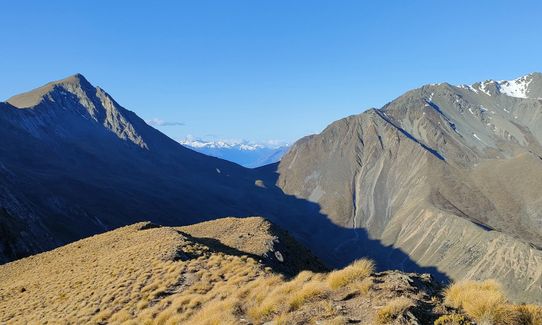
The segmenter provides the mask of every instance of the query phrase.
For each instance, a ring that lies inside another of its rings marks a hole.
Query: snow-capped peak
[[[187,137],[179,141],[182,145],[194,148],[201,148],[224,149],[236,149],[246,151],[252,151],[264,148],[275,149],[285,146],[288,144],[278,141],[270,141],[259,143],[254,142],[246,140],[225,139],[217,140],[206,140],[195,138],[192,136],[187,136]]]
[[[497,83],[500,93],[508,96],[522,98],[528,98],[529,85],[532,81],[531,75],[527,75],[510,81],[498,81]]]
[[[497,95],[499,94],[517,98],[534,98],[531,84],[537,77],[540,79],[540,74],[533,73],[511,80],[502,80],[498,81],[492,80],[487,80],[482,82],[478,82],[471,85],[461,85],[458,87],[469,90],[478,94],[482,93],[488,96]]]

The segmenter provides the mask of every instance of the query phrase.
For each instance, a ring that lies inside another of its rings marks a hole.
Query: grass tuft
[[[462,310],[479,324],[514,325],[542,325],[542,307],[533,305],[515,305],[508,303],[499,283],[494,280],[488,280],[480,282],[468,280],[458,282],[452,285],[445,290],[445,302],[448,306]]]
[[[450,315],[446,315],[440,316],[436,321],[435,319],[434,325],[466,325],[470,324],[470,322],[464,315],[456,314],[448,314]]]
[[[485,322],[494,323],[498,321],[503,315],[499,308],[508,301],[500,288],[502,287],[494,280],[488,280],[481,282],[467,280],[458,282],[452,285],[445,290],[445,303],[451,307],[464,310],[468,315],[479,323]]]
[[[333,289],[337,289],[348,285],[357,282],[359,282],[370,276],[374,271],[374,262],[370,260],[365,259],[361,259],[354,262],[350,265],[341,270],[337,270],[332,272],[328,275],[328,283],[329,287]]]
[[[289,299],[288,302],[289,309],[290,311],[298,309],[304,304],[311,299],[320,296],[324,295],[326,291],[326,287],[320,283],[308,283],[302,287],[299,291],[294,292]]]
[[[403,297],[399,297],[388,302],[388,304],[378,310],[376,316],[376,324],[388,324],[401,317],[409,308],[413,306],[413,301],[407,298]]]

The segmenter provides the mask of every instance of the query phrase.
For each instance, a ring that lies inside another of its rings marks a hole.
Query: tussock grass
[[[443,315],[438,318],[434,323],[434,325],[466,325],[470,324],[470,321],[463,315],[455,314],[452,314],[448,315]]]
[[[243,227],[252,232],[245,243],[237,236],[230,235],[221,237],[223,242],[252,250],[250,256],[230,254],[196,241],[172,228],[149,228],[141,231],[142,223],[86,239],[49,252],[0,266],[0,323],[44,323],[173,324],[233,324],[246,323],[259,324],[272,321],[276,324],[293,324],[302,323],[345,324],[355,315],[363,324],[373,320],[383,323],[400,320],[418,298],[410,290],[409,283],[395,273],[374,275],[374,263],[368,260],[359,260],[341,270],[325,273],[304,271],[292,278],[286,278],[252,257],[265,246],[253,237],[274,240],[272,236],[253,234],[254,229],[268,229],[258,220],[259,228],[245,223]],[[446,303],[466,312],[470,318],[498,320],[504,324],[540,324],[542,312],[539,307],[531,305],[518,306],[507,303],[497,283],[489,281],[481,283],[469,282],[459,283],[446,290]],[[197,225],[191,231],[205,238],[205,229]],[[403,288],[401,294],[410,294],[409,298],[397,298],[397,287]],[[374,305],[385,306],[375,312]],[[225,221],[211,225],[223,226]],[[234,224],[225,229],[235,229]]]
[[[520,317],[522,324],[531,325],[542,325],[542,306],[532,305],[531,303],[526,305],[518,305],[513,307],[520,313]]]
[[[414,305],[412,300],[404,297],[400,297],[392,300],[386,305],[378,310],[376,316],[375,320],[377,324],[388,324],[401,317],[408,309]]]
[[[328,275],[328,282],[329,286],[333,289],[337,289],[348,285],[352,283],[361,281],[371,275],[374,271],[374,262],[370,260],[365,259],[361,259],[354,262],[350,265],[341,270],[337,270],[332,272]]]
[[[315,282],[317,283],[309,283],[302,286],[299,291],[293,292],[288,301],[288,305],[290,310],[295,310],[299,308],[304,304],[311,299],[315,297],[322,296],[326,293],[327,288],[321,283]]]
[[[487,280],[482,282],[470,281],[457,282],[445,290],[445,303],[452,307],[464,310],[468,315],[479,323],[486,322],[492,324],[496,323],[502,315],[499,309],[507,300],[501,289],[500,285],[495,280]]]
[[[514,325],[542,324],[542,307],[533,305],[516,305],[510,304],[505,296],[499,283],[494,280],[488,280],[479,282],[475,281],[467,280],[458,282],[452,285],[445,290],[445,302],[448,306],[462,310],[479,324]]]
[[[361,281],[357,282],[352,285],[351,284],[352,288],[353,289],[357,292],[362,295],[367,295],[373,287],[373,280],[370,278],[366,278]]]

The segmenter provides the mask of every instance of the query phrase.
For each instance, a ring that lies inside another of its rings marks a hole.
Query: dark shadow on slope
[[[385,121],[391,125],[395,128],[405,136],[411,140],[415,142],[433,155],[440,160],[445,161],[445,159],[437,150],[432,148],[421,142],[417,139],[411,134],[402,128],[397,125],[386,116],[379,110],[375,108],[375,112]]]
[[[220,241],[214,238],[204,237],[195,237],[183,231],[177,230],[179,234],[185,237],[190,241],[201,244],[210,248],[211,250],[229,255],[238,256],[246,256],[258,261],[267,266],[271,267],[275,272],[280,273],[288,277],[293,277],[303,270],[307,270],[315,272],[323,272],[328,270],[322,265],[316,262],[318,258],[310,256],[299,256],[296,252],[284,251],[285,250],[280,251],[282,260],[281,262],[271,251],[261,256],[250,252],[242,251],[230,246],[225,245]],[[293,260],[296,258],[303,258],[303,261],[297,260]]]
[[[375,261],[379,271],[391,269],[395,269],[407,272],[430,273],[439,281],[446,282],[450,280],[448,276],[434,267],[420,266],[403,251],[393,247],[383,245],[379,240],[371,239],[365,229],[344,228],[335,224],[325,215],[321,213],[319,204],[310,201],[285,194],[276,184],[278,175],[276,171],[277,163],[255,169],[257,179],[262,180],[267,188],[254,187],[251,199],[261,205],[244,216],[251,216],[256,215],[264,217],[282,228],[287,229],[293,237],[306,246],[327,264],[331,268],[341,268],[360,258],[369,258]],[[213,216],[214,219],[221,216]]]
[[[449,117],[441,110],[439,106],[434,103],[430,101],[426,101],[426,104],[430,106],[432,108],[445,119],[451,128],[456,132],[458,132],[455,123],[453,123]]]

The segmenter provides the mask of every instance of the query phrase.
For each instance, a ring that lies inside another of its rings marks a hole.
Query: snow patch
[[[475,88],[473,86],[467,85],[467,89],[472,91],[476,93],[480,92]]]
[[[529,86],[533,79],[531,75],[527,75],[511,80],[503,80],[499,81],[489,80],[471,85],[462,84],[457,87],[461,88],[466,89],[475,93],[481,92],[489,96],[493,96],[492,95],[488,87],[490,85],[495,85],[499,93],[510,97],[523,98],[528,98]]]
[[[474,88],[474,87],[470,85],[462,84],[463,85],[459,85],[459,87],[473,92],[478,93],[478,90]]]
[[[500,81],[497,83],[500,93],[511,97],[522,98],[528,98],[527,94],[529,90],[529,85],[532,81],[532,78],[529,78],[529,76],[525,76],[509,81]]]

